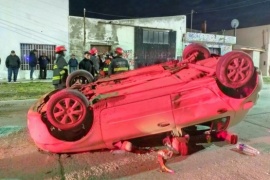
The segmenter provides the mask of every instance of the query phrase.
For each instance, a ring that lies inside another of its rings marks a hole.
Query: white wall
[[[16,54],[20,57],[20,43],[42,44],[61,45],[65,45],[68,49],[68,25],[69,7],[68,0],[1,0],[0,1],[0,57],[2,61],[0,67],[0,79],[7,79],[7,70],[5,66],[5,61],[11,50],[15,50]],[[18,79],[29,79],[29,71],[24,71],[20,70],[19,73]],[[36,78],[39,72],[35,72],[35,76]],[[51,74],[49,71],[49,77]]]
[[[270,38],[270,25],[266,25],[264,26],[260,26],[247,28],[237,29],[236,32],[236,44],[239,45],[250,47],[257,48],[265,49],[266,51],[260,54],[260,68],[264,76],[269,76],[269,72],[270,60],[270,53],[269,49],[270,43],[269,36]],[[231,31],[226,31],[226,34],[230,35],[234,35],[234,30],[229,30]]]
[[[123,57],[129,61],[130,67],[132,69],[134,69],[134,58],[135,46],[134,41],[135,43],[134,34],[134,30],[136,30],[132,27],[123,26],[119,26],[116,30],[117,35],[119,44],[120,45],[116,44],[111,47],[114,49],[119,46],[124,49],[124,53]]]
[[[131,62],[133,59],[129,52],[134,52],[134,27],[126,26],[121,26],[103,23],[100,23],[100,21],[105,21],[100,19],[86,18],[85,23],[86,39],[85,48],[83,45],[84,37],[83,22],[83,18],[70,16],[69,19],[69,25],[70,53],[74,53],[80,61],[83,57],[83,52],[88,50],[92,47],[96,45],[106,45],[111,46],[112,50],[120,45],[124,50],[124,56],[128,55],[127,59]],[[105,53],[104,51],[99,53]]]

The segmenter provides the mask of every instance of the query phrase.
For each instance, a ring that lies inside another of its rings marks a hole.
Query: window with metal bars
[[[50,60],[50,61],[47,66],[48,71],[53,69],[53,63],[56,58],[55,51],[55,49],[56,45],[37,44],[30,44],[22,43],[20,44],[21,56],[21,70],[29,70],[29,55],[31,50],[36,49],[37,51],[37,58],[38,58],[44,53],[47,55]],[[37,64],[36,69],[39,69],[39,64]]]
[[[144,29],[143,32],[143,43],[150,44],[169,44],[169,32],[167,31],[158,30]]]

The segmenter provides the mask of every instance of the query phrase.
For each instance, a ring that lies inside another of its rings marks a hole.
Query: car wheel
[[[216,74],[217,78],[220,82],[220,83],[226,87],[233,88],[237,88],[241,87],[247,83],[252,77],[254,72],[254,67],[253,62],[250,56],[247,54],[243,52],[239,51],[232,51],[219,58],[216,68]]]
[[[48,102],[47,107],[47,117],[49,122],[55,127],[61,130],[68,130],[75,129],[83,123],[86,119],[88,117],[89,111],[88,109],[89,103],[87,99],[83,94],[76,90],[70,89],[67,89],[60,91],[51,96],[51,97]]]
[[[192,55],[193,53],[197,52],[199,53],[197,57],[196,56],[196,60],[201,60],[209,58],[211,55],[210,51],[209,50],[205,45],[197,43],[193,43],[189,45],[184,49],[182,58],[185,59]]]
[[[94,81],[94,79],[92,75],[92,74],[87,71],[83,70],[79,70],[72,72],[67,78],[66,83],[66,87],[70,87],[74,84],[86,84],[90,83]]]

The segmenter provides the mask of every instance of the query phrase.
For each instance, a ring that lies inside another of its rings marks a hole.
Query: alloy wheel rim
[[[56,104],[53,110],[53,114],[57,123],[57,124],[66,125],[73,125],[79,122],[82,117],[84,112],[82,104],[78,101],[71,98],[66,98],[62,99],[58,102]]]
[[[235,58],[233,59],[232,59],[228,66],[227,75],[226,75],[229,80],[233,82],[240,82],[244,80],[245,80],[249,73],[250,69],[250,65],[246,59],[242,58]]]

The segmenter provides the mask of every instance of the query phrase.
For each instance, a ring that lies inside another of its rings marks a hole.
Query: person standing
[[[94,47],[89,51],[91,56],[90,59],[92,62],[94,66],[96,73],[97,75],[99,72],[99,59],[97,55],[98,54],[98,50]]]
[[[107,76],[108,74],[109,69],[109,65],[110,65],[113,58],[113,56],[109,53],[107,53],[105,59],[105,60],[102,65],[101,68],[100,74],[103,76]]]
[[[5,63],[8,70],[8,82],[11,82],[12,75],[13,73],[13,81],[15,82],[17,81],[17,77],[18,73],[21,63],[20,58],[16,55],[14,50],[12,50],[10,55],[6,58],[6,62]]]
[[[30,73],[30,79],[33,80],[33,74],[35,70],[37,63],[37,59],[38,61],[37,56],[37,51],[35,48],[34,50],[30,51],[29,59]]]
[[[76,59],[74,54],[72,54],[71,58],[68,63],[69,65],[69,72],[72,73],[72,72],[77,70],[78,64],[78,60]]]
[[[68,74],[68,70],[67,66],[68,64],[64,58],[66,49],[65,46],[58,46],[55,48],[55,52],[57,55],[57,57],[54,63],[53,70],[53,75],[52,82],[55,88],[56,89],[60,89],[65,88],[65,85]]]
[[[82,69],[87,71],[91,73],[94,78],[95,73],[95,69],[93,63],[90,59],[90,55],[88,51],[87,50],[84,54],[84,58],[79,64],[79,69]]]
[[[116,57],[115,55],[115,57],[111,62],[109,66],[109,68],[108,75],[117,74],[123,72],[129,71],[130,67],[128,61],[126,59],[122,58],[123,53],[123,49],[119,47],[118,46],[115,50]]]
[[[40,69],[40,75],[39,73],[40,79],[46,79],[47,75],[47,65],[50,61],[50,60],[46,55],[45,53],[42,53],[42,57],[41,55],[38,60],[39,61]]]

